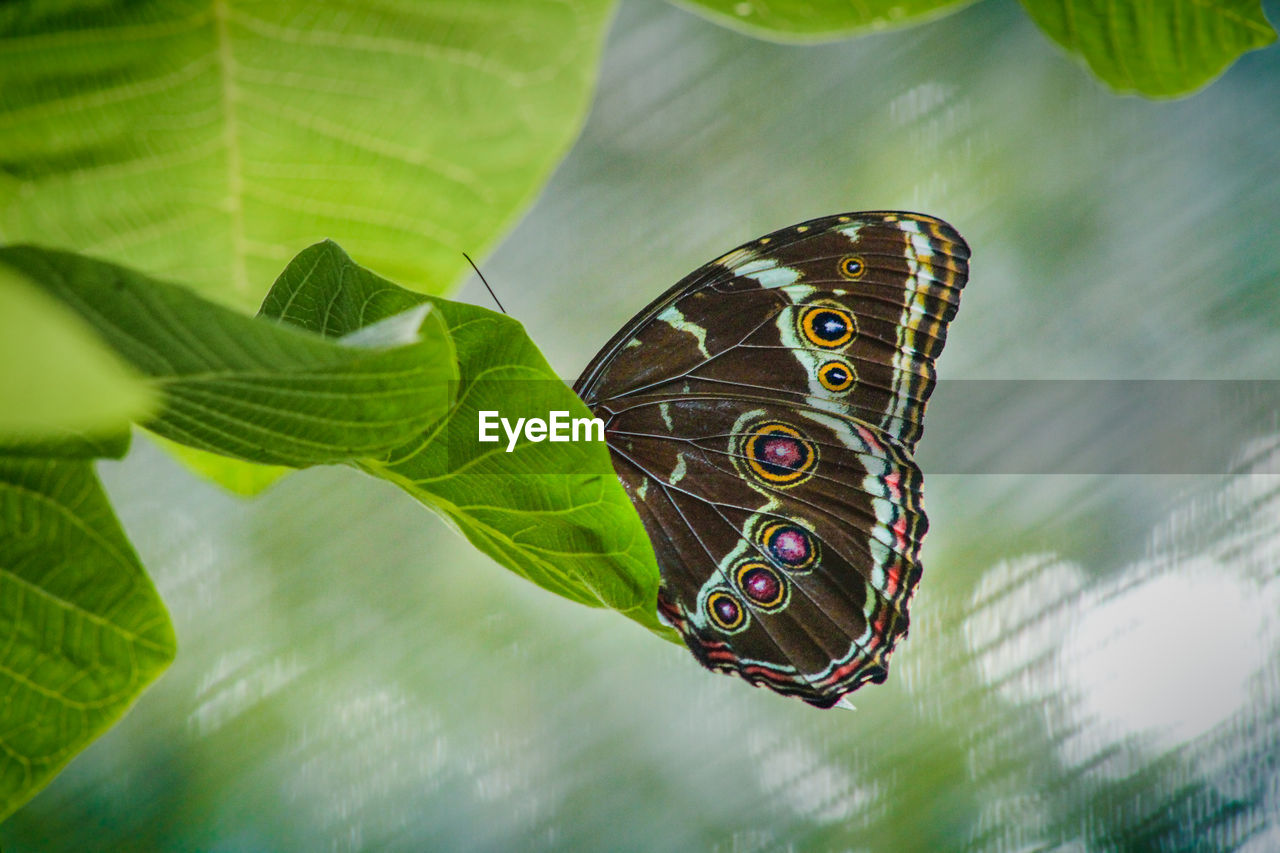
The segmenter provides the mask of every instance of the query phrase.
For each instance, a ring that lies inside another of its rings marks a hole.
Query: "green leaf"
[[[235,494],[247,497],[256,496],[296,469],[291,467],[254,463],[211,452],[201,450],[172,441],[155,434],[147,436],[189,469]]]
[[[813,42],[837,39],[922,23],[959,10],[975,0],[865,0],[855,3],[845,0],[672,0],[676,4],[729,28],[763,39],[784,42]]]
[[[1083,58],[1096,75],[1117,92],[1136,92],[1153,97],[1183,96],[1208,84],[1243,53],[1272,43],[1277,35],[1263,15],[1260,0],[1135,0],[1118,3],[1113,0],[1020,0],[1040,28],[1070,52]]]
[[[42,292],[17,271],[0,265],[0,444],[12,449],[15,442],[22,441],[29,452],[53,455],[118,455],[120,436],[126,437],[130,420],[145,417],[154,409],[157,397],[142,377],[113,353],[86,322]],[[115,436],[116,448],[101,446],[110,434]]]
[[[435,306],[447,324],[457,351],[461,380],[449,413],[410,441],[381,458],[361,460],[362,469],[393,482],[455,524],[474,545],[507,568],[560,595],[588,605],[612,607],[663,636],[673,635],[656,620],[656,598],[659,574],[648,537],[614,471],[603,442],[521,444],[507,454],[504,442],[482,445],[478,440],[478,410],[497,410],[510,417],[565,411],[575,418],[591,417],[586,407],[556,375],[517,321],[483,308],[420,295],[404,290],[355,264],[335,244],[323,243],[302,252],[282,275],[264,303],[263,314],[327,335],[344,336],[363,325],[425,303]]]
[[[72,431],[52,433],[42,438],[29,438],[0,441],[0,456],[53,459],[121,459],[126,455],[131,444],[131,433],[127,424],[118,431],[104,434],[95,434]]]
[[[181,287],[157,281],[124,268],[72,254],[29,247],[0,247],[0,263],[21,270],[30,280],[80,314],[116,352],[153,381],[164,407],[143,425],[165,437],[201,449],[268,464],[299,466],[339,462],[384,451],[414,437],[446,410],[457,364],[442,317],[428,305],[418,306],[348,340],[332,341],[288,326],[246,316],[204,300]]]
[[[14,459],[0,456],[0,647],[0,790],[0,821],[22,805],[83,748],[122,715],[142,691],[174,659],[176,643],[170,618],[115,518],[89,462]]]
[[[502,0],[436,0],[430,3],[318,3],[307,0],[154,0],[144,3],[87,3],[78,0],[0,4],[0,233],[9,242],[32,241],[91,254],[190,285],[216,300],[248,311],[255,310],[281,262],[322,235],[338,238],[386,274],[434,293],[451,287],[466,264],[460,251],[479,252],[494,244],[541,187],[580,129],[589,101],[613,0],[506,2]]]

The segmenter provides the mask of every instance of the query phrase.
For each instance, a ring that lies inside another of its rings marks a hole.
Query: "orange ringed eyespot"
[[[801,315],[799,327],[802,336],[810,343],[818,347],[831,349],[843,347],[851,341],[854,335],[856,326],[853,316],[843,308],[820,303],[809,307]]]
[[[820,384],[827,390],[834,392],[843,392],[849,390],[854,382],[854,373],[851,366],[842,361],[832,360],[821,365],[818,369],[817,374]]]
[[[845,279],[856,280],[862,278],[866,271],[866,267],[865,263],[861,257],[851,255],[841,258],[838,265],[838,271]]]
[[[751,428],[742,447],[742,454],[751,472],[760,479],[773,485],[788,486],[802,482],[811,476],[818,460],[817,448],[798,430],[786,424],[775,422],[770,422]]]
[[[774,521],[761,526],[758,536],[758,541],[772,558],[790,572],[802,571],[813,566],[817,559],[817,544],[810,533],[796,524]]]
[[[735,580],[740,591],[754,606],[767,612],[778,609],[786,602],[788,588],[785,579],[764,562],[758,561],[747,561],[738,566],[735,572]]]
[[[713,624],[725,631],[734,631],[742,627],[746,619],[746,614],[744,609],[734,597],[723,591],[714,591],[707,597],[705,606],[708,615]]]

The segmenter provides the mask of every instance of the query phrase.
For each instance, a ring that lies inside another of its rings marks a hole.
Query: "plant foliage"
[[[1277,35],[1264,17],[1259,0],[1019,0],[1036,23],[1054,41],[1084,61],[1095,75],[1116,92],[1134,92],[1150,97],[1173,97],[1189,94],[1208,84],[1244,53],[1273,43]],[[924,22],[969,6],[974,0],[867,0],[855,4],[842,0],[675,0],[679,4],[727,27],[764,39],[786,42],[826,41]]]
[[[0,649],[0,786],[0,821],[46,784],[65,764],[124,713],[142,691],[173,659],[177,646],[167,612],[118,523],[88,459],[23,457],[0,454]]]
[[[148,427],[195,468],[244,493],[259,490],[282,472],[317,464],[347,463],[396,484],[454,524],[473,544],[511,570],[570,600],[615,609],[667,638],[654,613],[658,574],[649,543],[600,443],[476,442],[478,412],[587,418],[587,409],[555,375],[518,322],[496,313],[407,290],[357,265],[332,241],[306,248],[280,275],[256,319],[246,315],[281,262],[323,233],[335,236],[384,273],[430,294],[445,291],[463,268],[462,252],[489,248],[539,190],[582,124],[613,0],[444,0],[425,4],[319,4],[290,0],[155,0],[143,3],[0,3],[0,236],[57,247],[0,247],[0,680],[0,820],[23,803],[124,711],[173,658],[176,643],[167,612],[123,533],[92,469],[92,460],[126,453],[130,420]],[[1020,0],[1038,26],[1115,90],[1171,98],[1203,87],[1244,53],[1276,40],[1257,0]],[[974,0],[677,0],[680,4],[731,28],[776,41],[822,41],[919,23],[959,10]]]
[[[305,249],[281,274],[256,318],[247,317],[178,287],[103,261],[30,246],[0,248],[0,268],[76,318],[137,377],[154,406],[141,423],[171,441],[247,461],[295,467],[344,462],[392,482],[454,523],[474,544],[505,567],[572,601],[614,608],[663,636],[671,636],[656,620],[657,567],[646,534],[611,466],[604,444],[522,442],[513,448],[477,442],[478,410],[590,417],[587,408],[555,374],[517,321],[491,311],[407,291],[357,265],[334,242]],[[9,435],[0,449],[0,631],[8,644],[0,672],[0,692],[13,698],[0,707],[0,782],[0,817],[22,803],[122,712],[174,656],[173,632],[167,614],[114,517],[91,468],[92,457],[124,455],[128,434],[117,428],[96,436],[63,430],[39,436]]]

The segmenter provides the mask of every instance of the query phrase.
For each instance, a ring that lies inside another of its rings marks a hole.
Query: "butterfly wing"
[[[867,680],[883,681],[889,652],[908,627],[907,605],[920,575],[917,551],[928,522],[920,506],[920,475],[911,458],[935,375],[934,367],[967,277],[968,246],[945,222],[914,213],[847,213],[791,226],[742,246],[694,272],[645,309],[600,352],[574,388],[605,422],[612,459],[652,538],[663,576],[660,607],[702,663],[826,708]]]

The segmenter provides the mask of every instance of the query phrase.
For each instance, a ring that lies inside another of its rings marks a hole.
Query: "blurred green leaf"
[[[40,441],[40,452],[62,455],[116,455],[111,453],[82,452],[110,433],[126,434],[130,420],[144,417],[154,409],[155,394],[142,377],[112,352],[85,321],[36,288],[20,272],[0,264],[0,443]],[[55,447],[68,441],[82,450]]]
[[[87,433],[75,431],[54,431],[42,437],[9,439],[0,442],[0,455],[25,458],[64,459],[121,459],[129,452],[132,437],[128,424],[124,424],[119,430],[108,433]]]
[[[1083,58],[1096,75],[1118,92],[1134,92],[1153,97],[1169,97],[1187,94],[1207,85],[1243,53],[1272,43],[1277,36],[1263,14],[1260,0],[1161,0],[1157,2],[1116,2],[1112,0],[1021,0],[1023,6],[1043,31],[1070,52]]]
[[[268,464],[295,466],[340,462],[388,450],[418,434],[446,410],[457,363],[442,317],[429,305],[421,305],[341,341],[327,340],[292,327],[249,317],[206,301],[181,287],[157,281],[124,268],[69,253],[26,247],[0,247],[0,263],[21,270],[30,280],[80,314],[117,353],[150,378],[162,396],[163,408],[143,425],[165,437],[201,449]]]
[[[957,11],[976,0],[865,0],[856,4],[843,0],[693,0],[672,0],[677,4],[724,26],[764,39],[785,42],[811,42],[836,39],[920,23]]]
[[[440,0],[424,4],[317,3],[300,0],[154,0],[144,3],[86,3],[82,0],[0,3],[0,230],[10,242],[33,241],[113,259],[145,272],[187,283],[220,302],[252,311],[282,262],[322,234],[339,238],[388,275],[436,293],[452,285],[465,263],[460,251],[481,252],[496,241],[543,184],[579,130],[589,102],[613,0],[503,2],[499,0]]]
[[[169,440],[157,434],[149,434],[150,438],[189,469],[235,494],[247,497],[256,496],[296,469],[291,467],[256,463],[198,449]]]
[[[497,410],[509,417],[566,410],[574,418],[591,417],[587,408],[553,371],[517,321],[483,308],[413,294],[357,265],[334,243],[322,243],[303,251],[281,276],[263,304],[263,314],[330,336],[346,336],[365,325],[427,303],[435,307],[447,324],[457,350],[461,378],[455,400],[445,417],[382,458],[361,460],[360,468],[396,484],[455,524],[468,540],[503,566],[560,595],[588,605],[611,607],[667,638],[674,636],[656,620],[658,570],[646,532],[618,480],[603,442],[523,443],[508,454],[504,442],[482,445],[478,440],[478,410]]]
[[[0,642],[4,650],[0,666],[0,799],[0,821],[24,803],[81,750],[123,714],[141,692],[174,659],[176,643],[169,616],[116,519],[89,462],[22,459],[0,456]]]
[[[1020,0],[1042,30],[1070,52],[1083,58],[1098,77],[1118,92],[1136,92],[1153,98],[1186,95],[1208,84],[1243,53],[1275,42],[1276,34],[1263,15],[1260,0],[1161,0]],[[722,25],[756,37],[781,42],[811,42],[831,40],[925,22],[967,6],[974,0],[872,0],[855,4],[842,0],[784,0],[766,3],[759,0],[671,0],[677,4]]]

